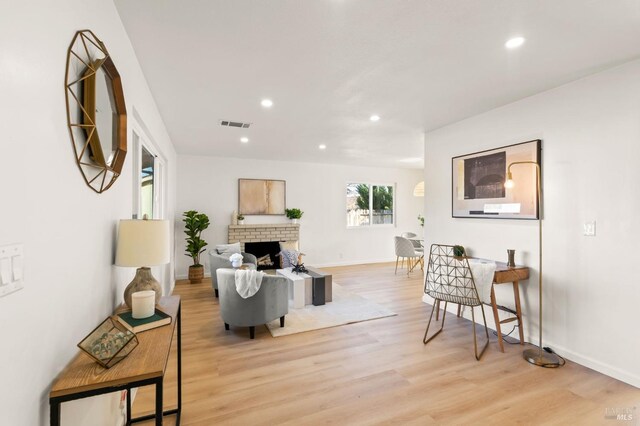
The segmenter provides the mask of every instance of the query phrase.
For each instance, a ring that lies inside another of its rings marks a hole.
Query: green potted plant
[[[285,213],[287,217],[293,221],[291,222],[295,224],[299,223],[299,220],[302,216],[304,212],[297,208],[293,208],[291,209],[285,209]]]
[[[460,258],[464,256],[465,256],[465,250],[463,246],[459,245],[454,245],[453,248],[453,253],[454,257],[456,257]]]
[[[423,216],[419,214],[417,218],[418,218],[419,224],[422,227],[424,227],[424,223],[425,219],[424,216]]]
[[[189,281],[193,284],[202,282],[204,275],[204,268],[200,261],[200,256],[205,250],[207,242],[201,238],[202,232],[208,228],[210,223],[207,215],[203,213],[199,213],[195,210],[191,210],[183,213],[183,221],[185,224],[185,230],[187,246],[185,254],[193,259],[194,264],[189,267]]]
[[[244,224],[244,220],[245,218],[242,214],[238,214],[237,217],[238,225],[242,225]]]

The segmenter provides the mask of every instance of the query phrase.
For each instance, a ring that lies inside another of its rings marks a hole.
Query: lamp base
[[[151,290],[155,291],[155,304],[158,304],[162,295],[162,289],[158,281],[153,276],[149,267],[142,267],[137,269],[136,275],[129,285],[125,288],[124,297],[125,304],[130,308],[132,308],[132,293],[140,291]]]
[[[555,368],[559,367],[563,365],[559,356],[553,353],[546,352],[545,350],[538,348],[533,349],[527,349],[523,351],[523,358],[528,362],[535,365],[545,367],[551,368]]]

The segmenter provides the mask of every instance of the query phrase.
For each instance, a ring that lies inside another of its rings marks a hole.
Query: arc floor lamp
[[[511,167],[515,165],[531,164],[535,166],[536,170],[536,179],[538,203],[539,239],[539,268],[538,272],[539,278],[539,344],[537,349],[527,349],[523,351],[523,357],[530,363],[538,366],[554,368],[563,365],[559,356],[554,353],[548,352],[543,349],[542,330],[542,316],[543,300],[542,293],[543,289],[542,272],[542,216],[543,212],[542,208],[543,204],[541,189],[541,171],[540,166],[537,162],[531,161],[522,161],[518,162],[513,162],[508,165],[507,172],[507,178],[505,182],[505,188],[514,188],[511,171]]]

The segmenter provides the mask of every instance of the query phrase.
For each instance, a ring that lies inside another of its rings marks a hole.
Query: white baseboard
[[[394,262],[397,260],[394,258],[392,259],[364,260],[360,261],[345,261],[341,262],[319,263],[312,263],[308,264],[309,266],[321,268],[331,267],[348,266],[367,264],[384,263]],[[188,279],[188,274],[176,274],[176,280],[183,280]],[[205,272],[204,277],[207,278],[211,276],[210,273]]]
[[[551,347],[559,354],[563,357],[576,363],[626,383],[640,389],[640,376],[629,373],[606,363],[578,353],[551,342],[548,341],[542,345]]]
[[[178,274],[180,275],[176,275],[176,280],[184,280],[188,279],[188,274]],[[204,277],[206,278],[210,278],[211,277],[210,273],[204,273]],[[174,284],[175,286],[175,281]]]
[[[583,366],[638,388],[640,388],[640,377],[638,376],[610,365],[606,363],[581,354],[547,340],[543,345],[551,348],[564,358]],[[496,330],[492,314],[487,315],[487,326],[494,331]],[[423,303],[431,304],[432,299],[425,294],[422,298]],[[453,305],[446,310],[456,315],[457,306]],[[528,341],[529,337],[525,334],[525,340]],[[466,317],[468,314],[463,316],[470,321],[471,319]]]
[[[329,267],[350,266],[367,264],[384,263],[394,262],[397,260],[394,258],[392,259],[386,259],[364,260],[358,261],[354,260],[337,262],[322,263],[318,264],[318,263],[309,264],[309,266],[318,267],[318,268]]]

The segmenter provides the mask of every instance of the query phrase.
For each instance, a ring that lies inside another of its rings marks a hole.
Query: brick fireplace
[[[228,243],[240,242],[244,252],[244,242],[258,242],[281,241],[299,241],[299,234],[300,224],[295,224],[286,223],[282,224],[255,224],[233,225],[228,225]]]

